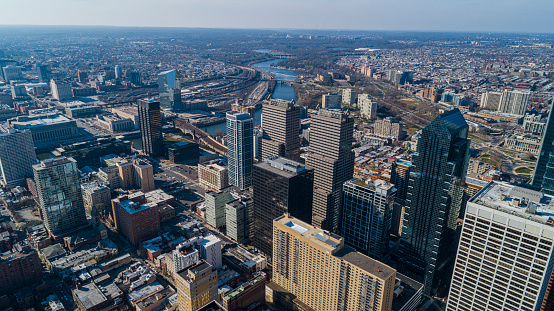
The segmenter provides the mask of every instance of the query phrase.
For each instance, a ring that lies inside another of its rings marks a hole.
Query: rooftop
[[[487,185],[468,202],[470,202],[509,213],[527,219],[538,222],[543,224],[548,223],[554,218],[554,205],[553,196],[547,195],[541,192],[525,188],[504,182],[498,182],[494,181]]]
[[[104,303],[108,300],[104,295],[94,283],[90,283],[85,285],[78,289],[74,289],[73,292],[76,297],[81,303],[86,310],[95,309],[95,307]]]
[[[156,281],[156,282],[151,283],[143,286],[133,291],[128,294],[129,300],[129,301],[134,302],[140,300],[164,289],[164,288],[161,284]]]
[[[283,176],[287,177],[291,177],[304,172],[311,169],[301,164],[301,163],[286,159],[286,158],[275,156],[271,156],[264,159],[262,163],[256,164],[256,166]]]
[[[377,277],[384,279],[388,278],[396,270],[363,254],[348,246],[344,246],[344,239],[336,234],[316,228],[295,218],[289,217],[286,214],[274,220],[275,222],[288,227],[299,233],[304,238],[310,241],[311,243],[316,244],[328,250],[332,255],[353,265]]]
[[[215,301],[210,302],[210,303],[203,307],[196,311],[228,311],[218,303]]]
[[[411,299],[418,295],[421,295],[423,287],[424,285],[402,274],[398,273],[396,275],[396,281],[393,301],[392,306],[392,311],[401,311]]]
[[[182,277],[185,281],[190,282],[194,282],[191,278],[192,277],[196,278],[197,275],[209,269],[212,269],[212,266],[210,264],[203,260],[201,260],[188,268],[180,271],[177,274]]]

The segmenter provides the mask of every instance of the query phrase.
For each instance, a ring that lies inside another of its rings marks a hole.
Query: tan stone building
[[[314,227],[286,214],[274,220],[273,225],[273,282],[277,285],[293,295],[304,305],[301,309],[308,310],[328,311],[345,310],[379,310],[386,311],[391,310],[396,276],[396,271],[388,266],[364,255],[345,245],[342,237]]]
[[[179,310],[182,311],[196,311],[208,304],[214,300],[219,300],[218,295],[218,284],[217,271],[203,259],[189,268],[176,273],[176,282],[177,286]]]
[[[228,170],[226,166],[221,165],[214,162],[206,162],[198,164],[198,175],[200,184],[206,188],[209,189],[218,191],[229,186],[228,179]]]
[[[271,156],[281,156],[296,161],[300,161],[300,138],[299,134],[300,126],[300,107],[293,101],[289,101],[275,99],[263,104],[262,127],[265,135],[261,141],[261,155],[262,159]]]

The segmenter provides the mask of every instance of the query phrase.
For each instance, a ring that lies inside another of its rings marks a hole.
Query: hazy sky
[[[554,0],[294,0],[279,0],[275,1],[259,0],[0,0],[0,24],[55,25],[104,25],[127,26],[159,26],[225,28],[280,28],[398,30],[443,30],[466,31],[523,32],[554,32]]]

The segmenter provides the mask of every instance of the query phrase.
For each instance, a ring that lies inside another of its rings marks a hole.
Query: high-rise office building
[[[343,183],[352,179],[354,166],[354,154],[352,150],[353,130],[354,120],[345,112],[321,109],[317,116],[312,117],[310,136],[310,153],[306,160],[306,165],[314,169],[314,190],[312,220],[313,226],[334,232],[339,232]]]
[[[78,71],[77,75],[78,81],[78,82],[82,83],[86,83],[88,80],[88,73],[85,71]]]
[[[250,114],[234,111],[226,113],[227,142],[228,154],[228,168],[229,176],[228,181],[230,185],[233,185],[243,190],[251,186],[252,180],[254,154],[253,141],[253,130],[254,124]]]
[[[302,164],[278,157],[267,157],[263,162],[259,163],[254,166],[254,176],[253,180],[254,196],[253,229],[252,244],[265,254],[271,257],[273,236],[272,231],[272,220],[281,216],[285,213],[289,213],[294,217],[308,223],[311,221],[312,211],[313,187],[313,176],[314,172],[312,168],[306,167]]]
[[[50,82],[50,86],[52,94],[52,98],[53,97],[59,101],[63,101],[72,99],[73,97],[72,89],[71,84],[67,83],[63,83],[57,82],[56,81],[52,79]]]
[[[50,80],[50,76],[51,76],[49,67],[48,65],[38,64],[37,63],[36,67],[38,79],[39,83],[48,83]]]
[[[239,243],[243,244],[249,241],[252,224],[251,224],[253,217],[254,202],[251,194],[247,192],[243,192],[238,198],[231,202],[228,202],[225,206],[226,234],[228,236]]]
[[[356,107],[356,97],[357,95],[355,90],[348,88],[349,89],[344,89],[342,93],[342,104],[343,104],[350,107]]]
[[[344,245],[344,239],[336,235],[314,227],[288,215],[284,215],[273,221],[273,282],[284,291],[291,293],[300,301],[299,307],[303,305],[310,307],[298,310],[319,310],[323,311],[350,310],[391,310],[396,276],[396,271],[388,266],[358,252],[352,248]]]
[[[32,137],[30,130],[18,130],[10,128],[5,128],[0,126],[0,167],[2,176],[2,184],[8,188],[25,184],[25,178],[33,176],[33,172],[32,165],[36,163],[36,157]]]
[[[142,149],[145,154],[149,156],[156,157],[164,155],[164,149],[162,131],[162,127],[160,106],[160,102],[149,100],[138,100],[138,110],[142,143]]]
[[[175,278],[177,290],[179,310],[182,311],[196,311],[208,304],[214,300],[218,300],[218,282],[217,271],[210,264],[203,260],[200,260],[199,262],[184,270],[177,272]]]
[[[546,189],[547,193],[554,194],[554,176],[546,176],[546,170],[549,163],[550,156],[553,150],[554,136],[554,122],[553,109],[551,109],[543,132],[540,149],[537,161],[535,167],[533,176],[531,184],[536,187]]]
[[[430,294],[436,286],[440,285],[446,271],[448,271],[447,262],[451,262],[452,244],[459,214],[463,200],[463,187],[466,174],[469,155],[468,125],[458,109],[454,109],[440,115],[425,127],[418,142],[417,151],[413,156],[409,179],[399,255],[401,272],[423,283],[425,293]]]
[[[391,234],[401,237],[404,216],[405,206],[405,202],[407,194],[409,177],[411,166],[411,162],[401,160],[397,160],[393,165],[391,172],[391,182],[396,189],[394,200],[392,219],[391,226]]]
[[[56,236],[61,235],[70,230],[86,224],[85,210],[82,197],[78,171],[76,162],[73,158],[59,157],[41,161],[40,164],[33,165],[34,179],[38,196],[44,224],[50,233]]]
[[[548,196],[540,192],[501,182],[492,182],[468,202],[462,228],[446,310],[451,311],[511,310],[531,311],[540,309],[549,285],[549,281],[554,265],[553,247],[554,239],[554,228],[549,217],[554,211],[554,197]]]
[[[176,77],[176,70],[167,70],[169,71],[162,72],[158,74],[158,88],[161,108],[165,110],[174,111],[180,111],[183,109],[180,86],[180,81]]]
[[[229,187],[218,191],[212,191],[206,192],[204,205],[206,209],[205,216],[207,223],[212,227],[224,231],[226,224],[226,204],[236,200],[237,198],[234,193],[238,189],[233,187]]]
[[[129,78],[132,84],[136,86],[138,86],[142,85],[142,80],[141,73],[139,72],[130,72],[129,74]]]
[[[342,210],[342,214],[341,235],[344,239],[346,243],[366,255],[381,262],[386,262],[389,258],[389,239],[394,197],[396,190],[391,184],[383,180],[359,179],[348,181],[344,185],[343,190],[344,196]]]
[[[360,109],[360,114],[365,118],[370,119],[374,119],[376,118],[377,108],[377,103],[371,100],[371,97],[367,94],[359,94],[358,97],[358,106]]]
[[[262,159],[271,156],[281,156],[296,161],[300,161],[300,139],[299,135],[300,127],[300,107],[292,101],[278,100],[274,99],[263,105],[262,127],[264,132],[264,136],[261,142],[261,155]]]

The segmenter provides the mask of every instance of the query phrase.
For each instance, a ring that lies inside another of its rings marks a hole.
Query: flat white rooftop
[[[521,187],[504,182],[491,182],[472,198],[470,202],[491,208],[497,209],[527,219],[542,223],[551,223],[554,219],[554,197],[541,192]]]

